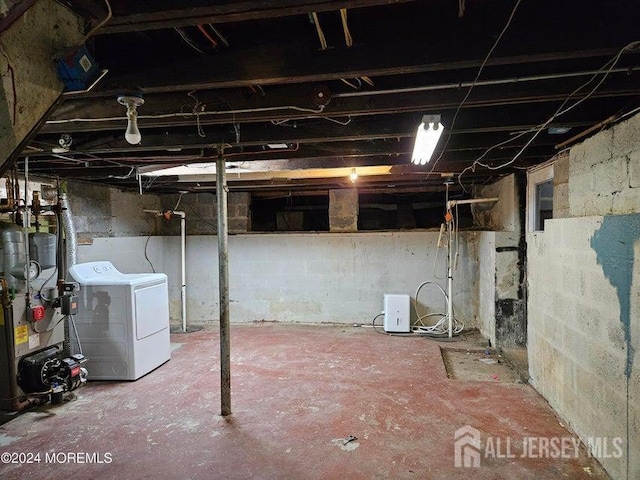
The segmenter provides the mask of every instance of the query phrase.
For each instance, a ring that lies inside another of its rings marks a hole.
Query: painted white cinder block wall
[[[435,280],[446,288],[446,281],[435,279],[432,272],[436,254],[437,232],[369,232],[344,234],[317,233],[289,234],[244,234],[229,236],[231,322],[256,321],[366,323],[382,311],[383,293],[404,293],[413,295],[418,285],[424,280]],[[217,238],[213,236],[190,236],[187,240],[187,309],[189,322],[205,323],[218,320],[218,281]],[[454,304],[457,317],[468,325],[474,326],[477,313],[477,267],[476,234],[461,234],[459,261],[454,280]],[[172,319],[179,317],[179,237],[164,237],[165,272],[169,275]],[[431,286],[420,293],[420,311],[444,311],[444,301],[441,293]],[[436,266],[436,275],[445,278],[445,250],[441,248]]]
[[[367,324],[382,310],[384,293],[404,293],[413,296],[418,285],[425,280],[436,281],[446,289],[445,270],[446,249],[436,250],[438,232],[370,232],[345,234],[243,234],[229,236],[231,322],[269,321],[322,323],[326,322]],[[199,324],[216,321],[219,317],[217,236],[188,236],[187,241],[187,319],[190,324]],[[454,305],[456,317],[470,327],[476,327],[478,278],[477,234],[469,232],[460,234],[459,258],[454,275]],[[151,266],[145,258],[146,237],[120,237],[116,238],[96,238],[91,245],[79,245],[78,262],[109,260],[123,273],[151,272]],[[146,252],[156,271],[168,274],[171,319],[177,323],[180,319],[180,238],[172,237],[150,237]],[[429,286],[421,290],[418,307],[421,313],[446,312],[443,296],[437,287]]]
[[[614,479],[640,479],[640,373],[640,223],[640,114],[573,147],[569,157],[569,218],[547,220],[544,232],[529,234],[527,239],[528,295],[528,347],[531,382],[588,445],[590,438],[608,437],[609,455],[613,452],[611,441],[615,437],[622,437],[624,444],[623,458],[599,458]],[[629,316],[621,315],[621,306],[629,305]],[[619,288],[624,282],[629,288]]]

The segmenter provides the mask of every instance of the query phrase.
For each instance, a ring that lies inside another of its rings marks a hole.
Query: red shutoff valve
[[[41,306],[36,306],[31,309],[31,312],[33,321],[39,321],[44,319],[45,317],[45,307],[40,305]]]

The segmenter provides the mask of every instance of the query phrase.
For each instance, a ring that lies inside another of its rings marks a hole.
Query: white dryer
[[[74,316],[84,355],[88,358],[87,366],[90,380],[135,380],[155,369],[170,359],[170,334],[167,277],[164,273],[125,274],[120,272],[107,260],[73,265],[69,270],[70,275],[80,284],[78,314]]]

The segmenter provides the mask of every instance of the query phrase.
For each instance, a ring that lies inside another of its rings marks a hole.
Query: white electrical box
[[[384,323],[383,327],[385,332],[410,333],[410,296],[403,294],[384,294]]]

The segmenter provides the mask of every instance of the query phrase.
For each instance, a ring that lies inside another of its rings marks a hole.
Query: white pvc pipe
[[[186,213],[183,211],[172,211],[171,214],[180,216],[181,238],[181,310],[182,328],[183,332],[187,332],[186,317]]]
[[[182,211],[170,211],[171,215],[180,216],[181,240],[181,313],[182,331],[186,333],[187,329],[186,294],[186,212]],[[158,210],[146,210],[145,208],[144,213],[151,213],[157,216],[163,216],[163,212]]]
[[[450,209],[457,205],[470,204],[482,203],[489,202],[495,202],[499,201],[499,198],[495,197],[493,198],[479,198],[475,199],[455,200],[451,200],[447,202],[447,208]]]

